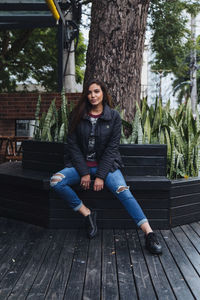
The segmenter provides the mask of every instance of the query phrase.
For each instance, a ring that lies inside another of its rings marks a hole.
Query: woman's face
[[[102,105],[103,97],[103,92],[100,86],[95,83],[94,83],[90,85],[88,91],[88,99],[91,105],[94,106]]]

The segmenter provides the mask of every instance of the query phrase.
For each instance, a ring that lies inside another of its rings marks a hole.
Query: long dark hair
[[[83,117],[85,113],[88,113],[91,109],[92,106],[88,100],[88,96],[89,88],[92,84],[96,84],[100,86],[103,93],[103,107],[106,103],[109,107],[113,107],[112,103],[112,99],[110,95],[109,95],[106,87],[104,83],[97,79],[92,79],[85,84],[84,87],[81,97],[77,104],[72,113],[69,131],[69,133],[72,133],[76,128],[80,121]]]

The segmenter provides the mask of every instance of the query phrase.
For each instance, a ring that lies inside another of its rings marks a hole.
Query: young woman
[[[137,225],[145,233],[147,249],[154,254],[162,254],[162,248],[151,228],[148,221],[141,208],[127,186],[120,169],[122,165],[120,154],[118,149],[119,147],[121,131],[121,119],[119,113],[112,108],[111,99],[104,84],[98,80],[93,80],[88,83],[84,90],[81,98],[72,114],[69,126],[69,131],[67,141],[69,154],[66,163],[66,167],[52,176],[51,181],[51,186],[61,197],[67,201],[69,206],[75,211],[77,211],[83,215],[86,221],[87,231],[89,238],[93,238],[97,233],[96,216],[96,212],[86,207],[73,190],[73,185],[79,183],[86,190],[90,188],[91,178],[95,178],[93,187],[94,191],[99,191],[103,189],[105,185],[122,203]]]

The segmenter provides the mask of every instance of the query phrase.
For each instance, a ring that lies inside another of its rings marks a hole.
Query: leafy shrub
[[[182,104],[176,109],[170,109],[170,101],[163,107],[161,99],[157,99],[155,105],[148,106],[146,98],[141,103],[141,108],[136,102],[136,112],[135,117],[131,124],[132,128],[132,131],[128,138],[124,135],[124,130],[125,122],[122,131],[121,143],[152,144],[167,144],[167,174],[170,179],[174,179],[182,177],[188,178],[198,176],[200,165],[200,154],[199,150],[200,136],[200,125],[199,114],[197,114],[195,118],[192,113],[191,102],[189,99],[186,104]],[[123,112],[121,112],[121,116],[123,119]]]
[[[156,99],[155,106],[147,104],[147,99],[143,99],[141,103],[141,108],[136,102],[136,111],[134,119],[131,123],[124,120],[124,111],[120,111],[123,126],[122,127],[121,143],[128,144],[167,144],[167,175],[170,179],[174,179],[182,177],[188,178],[198,176],[200,165],[200,153],[199,149],[200,137],[200,121],[198,113],[195,118],[192,113],[190,99],[185,104],[181,104],[177,109],[170,109],[170,101],[163,107],[161,99]],[[67,137],[69,115],[74,105],[69,105],[63,91],[61,106],[57,111],[55,103],[55,99],[52,101],[47,112],[42,114],[40,118],[41,97],[39,97],[36,109],[35,118],[36,122],[34,130],[34,140],[57,142],[65,142]],[[131,133],[127,136],[127,132]]]
[[[34,129],[33,138],[36,140],[42,141],[59,142],[65,142],[66,140],[67,133],[68,129],[68,123],[69,115],[73,107],[73,105],[68,103],[64,92],[62,92],[61,96],[62,100],[61,103],[61,107],[57,110],[55,102],[55,99],[52,101],[47,112],[43,112],[40,119],[41,97],[39,96],[36,108],[35,117],[35,125]]]

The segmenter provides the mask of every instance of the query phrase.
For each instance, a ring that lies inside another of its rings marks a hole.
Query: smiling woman
[[[92,109],[91,109],[90,113],[96,115],[94,114],[98,114],[102,113],[103,109],[103,103],[102,105],[103,99],[103,93],[100,87],[100,86],[95,83],[94,83],[90,85],[88,92],[88,99],[91,105],[92,105]]]
[[[115,110],[111,108],[112,104],[111,99],[104,84],[100,81],[95,79],[86,84],[81,98],[78,104],[72,113],[67,140],[67,156],[65,168],[55,173],[51,179],[51,187],[62,199],[66,201],[71,208],[84,216],[87,230],[88,237],[91,239],[95,237],[97,233],[96,212],[85,206],[81,199],[78,196],[72,186],[79,183],[83,190],[89,190],[92,178],[94,180],[93,189],[96,192],[103,190],[104,184],[111,192],[124,206],[138,227],[142,229],[146,236],[146,246],[149,251],[154,254],[162,254],[162,248],[151,228],[148,221],[141,208],[129,189],[119,168],[123,166],[119,150],[121,131],[121,119],[119,113]]]

